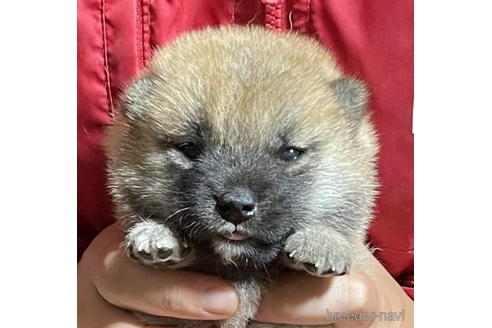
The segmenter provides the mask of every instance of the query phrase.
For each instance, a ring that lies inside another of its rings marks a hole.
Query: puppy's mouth
[[[250,235],[244,232],[240,232],[236,230],[235,230],[231,232],[224,232],[220,233],[221,236],[231,241],[241,241],[250,238]]]
[[[219,229],[215,231],[215,235],[219,237],[219,240],[226,240],[230,242],[239,242],[248,240],[253,238],[253,236],[249,230],[242,225],[235,225],[231,223],[227,222],[226,224]]]

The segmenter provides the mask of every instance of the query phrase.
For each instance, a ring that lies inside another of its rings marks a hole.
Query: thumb
[[[143,266],[129,260],[120,247],[121,241],[121,232],[117,230],[102,231],[102,241],[95,241],[93,251],[91,270],[92,282],[101,296],[110,303],[118,307],[137,311],[159,316],[164,316],[187,319],[206,320],[217,320],[229,317],[236,311],[239,301],[233,287],[227,282],[215,277],[193,272],[169,270],[165,271]]]

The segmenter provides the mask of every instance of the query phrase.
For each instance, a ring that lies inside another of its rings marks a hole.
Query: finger
[[[198,273],[182,271],[164,271],[142,266],[129,260],[120,247],[122,235],[120,231],[112,230],[110,235],[100,246],[100,251],[106,253],[99,261],[99,265],[92,271],[94,284],[101,296],[109,302],[119,307],[135,310],[155,315],[189,319],[215,320],[227,318],[234,313],[238,305],[238,298],[232,286],[228,283],[218,278]]]
[[[374,305],[375,297],[375,290],[374,285],[370,278],[363,274],[353,270],[350,274],[342,276],[325,278],[314,277],[303,272],[290,272],[286,273],[273,283],[263,298],[258,312],[255,318],[259,321],[288,324],[307,325],[326,325],[334,322],[330,314],[336,312],[356,313],[360,311],[371,311]]]
[[[114,306],[105,301],[99,294],[95,288],[84,274],[79,274],[78,283],[78,313],[77,317],[78,321],[77,326],[80,328],[92,328],[96,327],[101,328],[143,328],[146,326],[138,321],[131,315],[125,311]]]

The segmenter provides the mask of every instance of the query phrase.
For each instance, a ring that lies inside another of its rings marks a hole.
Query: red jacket
[[[292,29],[313,36],[333,51],[346,72],[367,82],[372,95],[370,104],[381,144],[379,170],[382,187],[369,237],[372,245],[380,249],[376,254],[387,269],[413,298],[413,145],[412,122],[413,84],[413,0],[386,0],[370,1],[348,0],[186,0],[173,1],[131,0],[78,0],[78,235],[79,251],[83,251],[97,233],[114,221],[111,202],[105,187],[105,160],[100,142],[103,128],[117,109],[118,99],[125,86],[149,60],[155,48],[165,44],[183,32],[211,25],[235,24],[258,24],[278,30]]]

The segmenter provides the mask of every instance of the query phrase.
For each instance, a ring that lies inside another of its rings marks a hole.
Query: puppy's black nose
[[[217,210],[223,219],[232,223],[238,224],[251,218],[257,213],[257,205],[254,196],[250,190],[245,188],[239,188],[239,187],[227,192],[226,192],[217,197]]]

